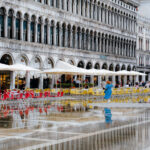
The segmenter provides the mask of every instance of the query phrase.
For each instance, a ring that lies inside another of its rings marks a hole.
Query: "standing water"
[[[13,115],[13,128],[9,129],[1,129],[0,136],[0,150],[27,150],[34,149],[41,150],[45,149],[52,150],[148,150],[150,146],[150,110],[148,109],[143,111],[139,110],[129,111],[132,113],[124,114],[120,115],[113,111],[111,112],[113,113],[112,124],[106,124],[104,121],[104,117],[100,110],[88,112],[80,113],[70,113],[69,117],[67,113],[55,113],[55,114],[48,112],[48,114],[40,114],[35,110],[26,118],[22,121],[16,111]],[[56,119],[60,117],[63,120]]]

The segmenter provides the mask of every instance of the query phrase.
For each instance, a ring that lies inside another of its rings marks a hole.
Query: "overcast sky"
[[[139,11],[138,11],[140,15],[150,18],[150,0],[142,0],[141,4],[139,8]]]

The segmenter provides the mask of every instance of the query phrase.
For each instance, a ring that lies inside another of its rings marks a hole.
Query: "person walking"
[[[106,85],[104,93],[105,93],[104,99],[106,99],[109,103],[110,101],[110,100],[112,93],[112,88],[113,86],[109,80],[108,82],[107,80]]]

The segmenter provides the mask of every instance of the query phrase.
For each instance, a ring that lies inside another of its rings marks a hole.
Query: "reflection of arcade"
[[[9,71],[1,71],[0,74],[0,86],[1,90],[9,89],[10,87],[10,82],[11,72]],[[12,59],[8,54],[4,54],[6,55],[3,55],[0,61],[0,63],[10,65],[12,65]]]
[[[0,87],[2,91],[6,89],[9,89],[10,87],[10,72],[6,71],[7,72],[2,71],[4,72],[0,72]]]

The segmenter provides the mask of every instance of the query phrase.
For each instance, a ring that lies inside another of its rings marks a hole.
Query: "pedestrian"
[[[107,80],[106,85],[104,93],[105,93],[104,99],[106,99],[109,103],[110,101],[110,100],[112,93],[112,88],[113,86],[109,80],[108,82]]]

